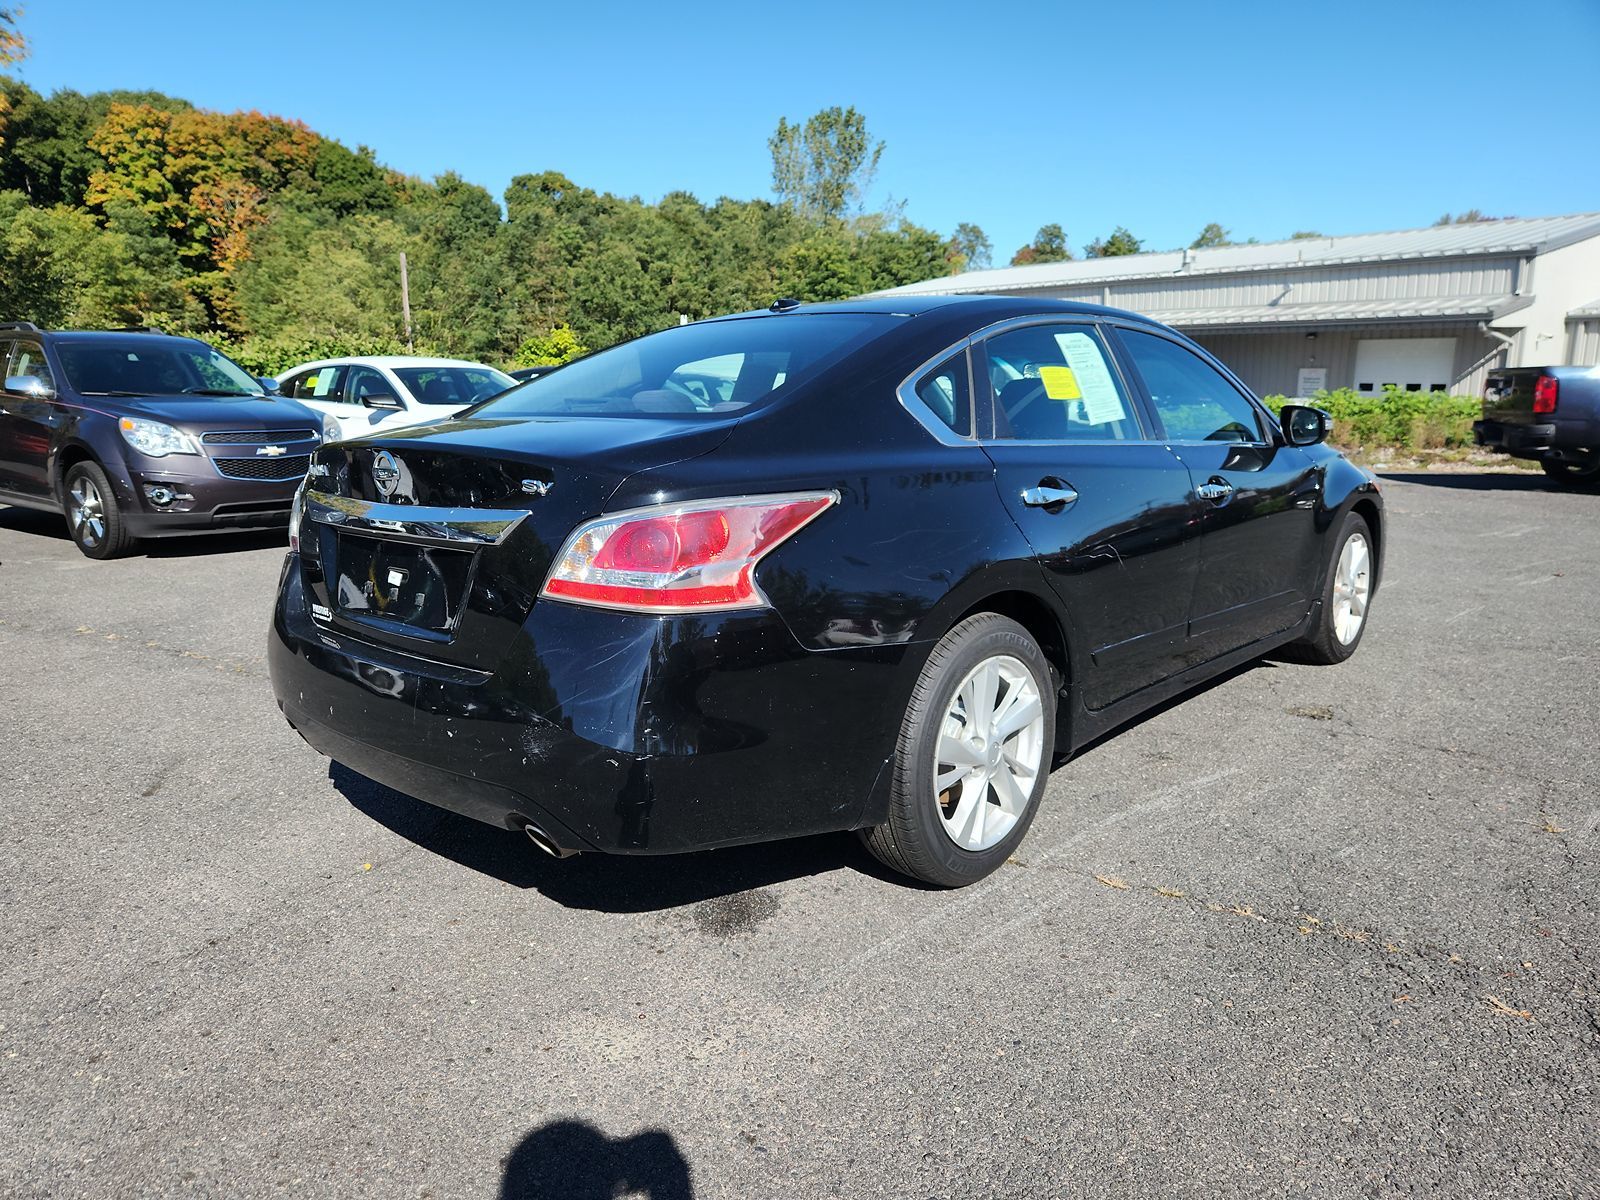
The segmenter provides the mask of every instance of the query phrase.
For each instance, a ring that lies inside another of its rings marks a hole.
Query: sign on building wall
[[[1301,367],[1298,372],[1296,391],[1297,396],[1303,398],[1312,396],[1317,392],[1325,389],[1327,382],[1327,367]]]

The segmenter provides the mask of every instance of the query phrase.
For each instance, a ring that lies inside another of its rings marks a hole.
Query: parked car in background
[[[1491,371],[1487,377],[1482,420],[1473,424],[1476,442],[1517,457],[1536,460],[1553,479],[1572,484],[1600,483],[1600,367],[1562,366],[1502,368]]]
[[[512,376],[486,365],[456,359],[401,356],[374,356],[331,359],[303,364],[278,377],[278,392],[338,421],[343,438],[444,420],[465,408],[517,384]]]
[[[1384,513],[1376,479],[1327,446],[1327,414],[1288,404],[1277,419],[1213,357],[1178,333],[1133,314],[1057,300],[896,296],[702,321],[620,344],[486,402],[448,424],[331,446],[316,454],[297,510],[268,645],[279,708],[315,749],[413,796],[528,835],[545,852],[662,853],[853,828],[889,866],[939,886],[969,884],[996,869],[1024,838],[1056,761],[1200,681],[1278,647],[1329,665],[1355,653],[1380,576]]]
[[[518,382],[522,382],[548,374],[558,369],[557,365],[540,365],[527,367],[515,368],[507,373]]]
[[[0,324],[0,503],[63,512],[76,545],[89,558],[107,559],[127,551],[139,537],[286,525],[294,492],[306,472],[312,450],[338,431],[335,423],[288,399],[267,395],[262,382],[204,342],[150,331],[50,332],[25,322]]]

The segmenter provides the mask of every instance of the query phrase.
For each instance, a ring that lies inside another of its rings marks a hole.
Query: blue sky
[[[1520,3],[1329,0],[1321,4],[1184,2],[888,4],[779,0],[668,5],[592,3],[275,1],[26,0],[21,26],[34,51],[19,73],[36,89],[155,88],[220,110],[255,109],[303,120],[322,134],[373,147],[387,165],[424,177],[453,169],[499,196],[513,174],[556,168],[585,186],[653,199],[672,189],[745,198],[770,194],[768,138],[780,115],[798,120],[829,104],[856,105],[886,147],[875,198],[905,200],[907,218],[947,233],[965,219],[983,226],[1001,263],[1044,222],[1061,222],[1075,248],[1123,223],[1154,249],[1186,244],[1208,220],[1266,241],[1306,228],[1330,234],[1426,225],[1447,209],[1530,216],[1600,209],[1594,85],[1600,71],[1600,0],[1524,0]]]

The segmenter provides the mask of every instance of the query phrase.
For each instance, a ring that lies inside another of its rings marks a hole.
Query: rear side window
[[[309,371],[296,374],[283,381],[279,389],[281,394],[295,400],[313,399],[333,403],[344,403],[343,384],[348,368],[344,366],[326,366]]]
[[[986,344],[989,377],[994,397],[994,435],[997,440],[1063,442],[1139,440],[1143,435],[1133,406],[1129,401],[1098,333],[1089,325],[1031,325],[994,336]]]
[[[922,404],[942,423],[962,437],[970,436],[972,427],[971,403],[967,354],[963,351],[945,361],[923,376],[915,386],[915,392]]]
[[[1163,337],[1123,328],[1118,332],[1146,388],[1168,439],[1175,441],[1257,442],[1263,440],[1260,420],[1254,407],[1223,375],[1193,352]]]
[[[712,321],[671,328],[581,359],[545,376],[528,381],[474,411],[483,417],[567,416],[712,418],[746,413],[799,384],[892,328],[900,318],[881,314],[793,313],[779,316]]]

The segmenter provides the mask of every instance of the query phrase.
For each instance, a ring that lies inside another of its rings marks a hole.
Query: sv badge
[[[553,482],[528,479],[523,479],[521,483],[521,491],[526,494],[542,497],[546,496],[553,486]]]

